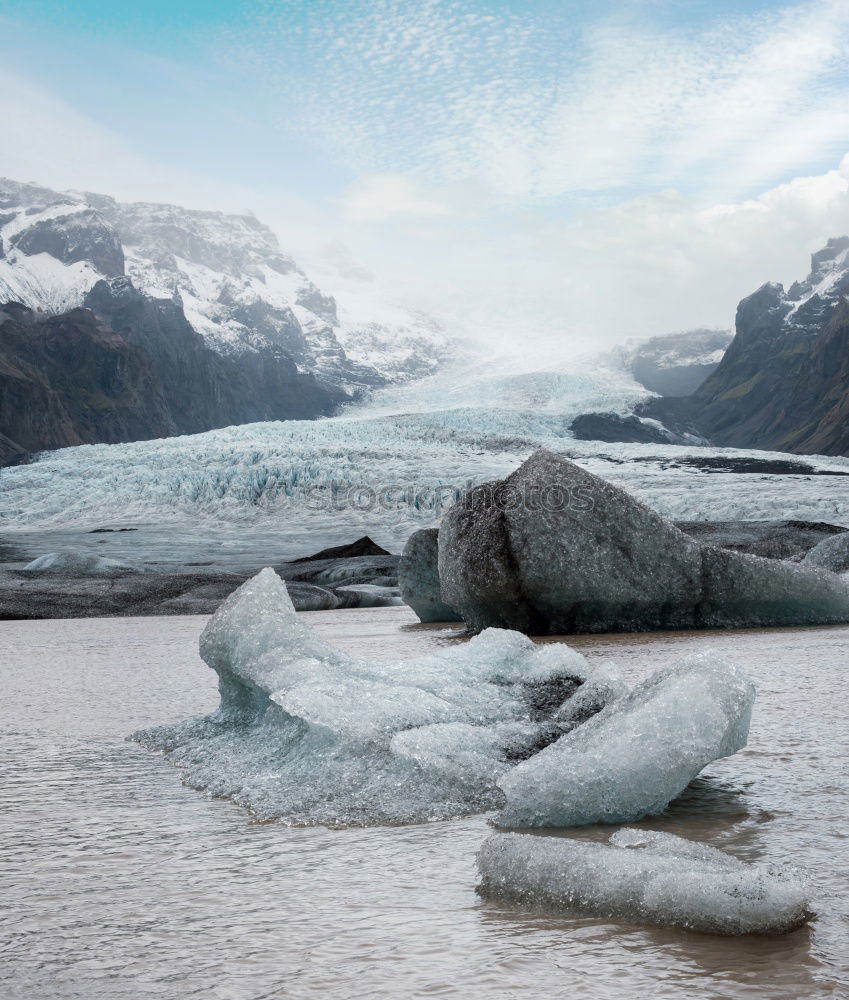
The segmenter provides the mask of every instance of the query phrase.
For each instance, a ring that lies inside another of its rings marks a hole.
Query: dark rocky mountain
[[[139,291],[155,299],[173,299],[182,305],[187,321],[213,351],[226,356],[273,356],[284,350],[302,371],[312,372],[324,385],[352,392],[430,374],[448,350],[447,338],[431,319],[385,301],[368,290],[368,281],[345,285],[345,298],[339,300],[319,289],[290,255],[283,253],[273,232],[253,216],[194,210],[166,204],[119,202],[108,196],[86,192],[61,192],[0,178],[0,301],[14,301],[55,314],[83,304],[85,296],[101,278],[128,276]]]
[[[715,371],[733,338],[730,330],[695,329],[687,331],[654,337],[622,349],[622,360],[635,379],[646,388],[663,396],[679,397],[691,394]]]
[[[735,337],[718,367],[692,395],[679,399],[653,399],[639,407],[638,414],[655,418],[676,432],[686,431],[706,437],[715,445],[776,450],[806,454],[849,455],[849,259],[849,236],[829,240],[825,248],[812,255],[811,272],[803,282],[795,282],[786,292],[782,285],[769,282],[738,304]]]
[[[289,356],[229,358],[212,351],[187,321],[179,304],[142,295],[125,276],[98,282],[85,298],[85,305],[57,315],[44,315],[16,303],[0,307],[0,454],[3,464],[21,461],[30,452],[86,443],[129,441],[197,432],[238,423],[272,419],[309,418],[328,413],[347,395],[318,382],[313,374],[303,374]]]
[[[362,296],[353,312],[319,289],[279,246],[273,232],[251,215],[230,215],[148,203],[124,204],[101,194],[66,192],[0,179],[0,463],[23,461],[29,452],[83,443],[133,441],[262,420],[317,417],[369,389],[431,373],[445,352],[447,340],[431,320]]]

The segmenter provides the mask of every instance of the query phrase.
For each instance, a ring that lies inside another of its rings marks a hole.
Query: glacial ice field
[[[32,464],[0,470],[0,531],[88,529],[105,524],[148,525],[177,537],[203,529],[260,538],[275,534],[280,559],[367,533],[396,552],[414,529],[436,523],[457,489],[508,474],[541,445],[574,459],[592,471],[632,491],[665,516],[689,520],[794,518],[849,524],[849,460],[682,446],[577,442],[568,428],[575,415],[590,411],[624,412],[647,393],[622,371],[584,361],[571,372],[538,371],[505,373],[503,362],[453,367],[419,382],[382,391],[336,417],[313,421],[270,422],[231,427],[196,435],[119,445],[91,445],[46,452]],[[705,459],[733,470],[706,471]]]

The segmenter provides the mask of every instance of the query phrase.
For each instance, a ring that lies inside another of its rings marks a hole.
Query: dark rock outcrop
[[[849,587],[836,575],[804,569],[795,564],[760,558],[697,543],[624,491],[550,452],[539,450],[505,481],[482,485],[467,492],[445,515],[439,531],[439,574],[442,596],[474,630],[497,625],[534,634],[842,623],[849,621]]]
[[[99,272],[105,276],[112,277],[123,275],[125,261],[123,247],[115,231],[96,210],[89,208],[56,218],[39,220],[12,238],[9,245],[29,256],[42,253],[48,254],[66,265],[87,261]]]
[[[623,416],[613,413],[590,413],[580,415],[572,421],[570,428],[577,439],[606,442],[660,443],[666,445],[675,441],[674,435],[647,421],[642,420],[634,415]]]
[[[31,452],[91,442],[113,442],[163,436],[175,432],[161,384],[149,356],[97,320],[90,310],[76,309],[60,316],[42,317],[22,309],[3,321],[0,313],[0,432],[20,449]]]
[[[849,236],[831,240],[823,250],[813,255],[810,276],[785,291],[781,284],[768,283],[738,304],[735,336],[716,371],[689,397],[678,399],[653,399],[637,408],[637,414],[654,417],[675,431],[685,427],[723,446],[770,449],[806,454],[849,455],[849,303]]]
[[[402,600],[411,607],[422,622],[453,622],[461,620],[457,612],[442,600],[438,566],[438,528],[419,529],[411,535],[404,548],[399,567],[399,583]]]
[[[390,556],[391,554],[376,543],[368,536],[363,536],[352,543],[331,547],[320,551],[312,555],[302,557],[289,561],[293,564],[328,559],[350,558],[364,556]]]
[[[212,352],[187,322],[180,306],[172,301],[152,299],[137,292],[127,278],[98,282],[86,298],[86,307],[46,318],[14,303],[0,308],[0,431],[4,464],[21,460],[27,453],[85,443],[114,443],[189,433],[258,420],[308,418],[329,413],[345,396],[318,384],[313,376],[299,373],[295,364],[285,354],[273,359],[252,355],[236,360]]]

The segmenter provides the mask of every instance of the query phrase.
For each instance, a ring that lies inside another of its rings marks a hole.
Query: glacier
[[[439,493],[505,477],[540,446],[567,457],[631,493],[671,520],[802,519],[849,524],[849,459],[792,456],[799,474],[772,475],[766,462],[788,460],[782,454],[666,445],[608,444],[576,441],[568,428],[574,416],[592,410],[626,410],[643,391],[622,374],[599,369],[581,374],[530,373],[506,375],[499,363],[490,368],[455,368],[400,389],[380,390],[366,403],[335,417],[313,421],[268,422],[220,429],[197,435],[116,445],[90,445],[44,453],[30,464],[1,470],[0,525],[5,530],[85,529],[120,519],[122,524],[152,525],[161,533],[193,532],[197,526],[274,537],[282,558],[369,533],[392,551],[400,551],[413,531],[438,524],[444,510]],[[719,462],[752,461],[754,472],[709,473],[700,465],[707,455]],[[390,503],[382,505],[377,495],[381,487],[396,487]]]
[[[503,827],[573,827],[600,822],[613,823],[629,822],[660,813],[711,761],[731,755],[746,745],[756,688],[740,668],[704,651],[650,676],[625,696],[611,701],[602,711],[498,779],[507,801],[496,822]]]
[[[695,931],[728,935],[755,933],[784,933],[799,927],[811,918],[809,892],[803,876],[791,868],[742,862],[713,847],[665,833],[621,828],[606,843],[528,834],[494,834],[485,841],[478,854],[477,863],[481,878],[478,889],[481,895],[535,909],[554,910],[561,913],[623,920],[630,923],[680,927]]]
[[[166,751],[191,786],[234,799],[261,818],[276,818],[292,824],[352,825],[427,821],[492,809],[504,800],[496,780],[520,760],[575,727],[623,691],[622,682],[610,670],[593,670],[579,653],[563,645],[537,645],[521,634],[492,629],[466,642],[419,659],[390,664],[366,664],[344,654],[321,639],[294,610],[283,582],[268,568],[230,595],[207,625],[200,639],[201,657],[219,675],[220,707],[211,716],[138,732],[134,738],[149,748]]]

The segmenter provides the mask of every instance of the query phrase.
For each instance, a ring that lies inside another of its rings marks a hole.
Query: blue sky
[[[9,116],[5,172],[58,186],[98,188],[123,196],[214,202],[210,207],[253,208],[312,254],[323,239],[345,242],[371,266],[391,273],[401,259],[444,303],[486,287],[486,275],[522,282],[516,251],[550,284],[589,256],[598,262],[583,284],[603,281],[605,253],[618,252],[635,267],[650,239],[652,265],[679,258],[674,280],[695,279],[708,260],[717,272],[718,304],[693,307],[693,325],[727,316],[744,281],[793,275],[828,227],[843,225],[833,175],[849,147],[849,4],[842,0],[790,3],[652,0],[582,3],[547,0],[267,0],[261,3],[121,3],[0,0],[4,86]],[[813,185],[796,184],[791,231],[767,205],[784,201],[772,192],[801,178],[827,178]],[[548,330],[578,292],[567,283],[561,299],[553,297],[538,322]],[[632,325],[638,333],[679,319],[642,305]],[[780,257],[775,249],[776,228],[794,241]],[[532,281],[518,292],[529,301],[542,295]],[[739,266],[754,253],[762,256],[761,271]],[[759,212],[740,207],[763,198]]]
[[[525,2],[295,0],[273,3],[110,3],[100,0],[6,2],[0,3],[7,66],[38,81],[104,125],[125,136],[144,154],[186,166],[203,157],[221,179],[261,186],[284,184],[315,198],[369,170],[405,171],[427,181],[457,183],[484,170],[486,184],[499,199],[546,199],[556,210],[592,199],[615,199],[668,186],[691,193],[715,188],[718,195],[743,196],[807,170],[826,169],[844,152],[841,131],[787,151],[787,138],[768,130],[773,116],[803,114],[812,102],[844,98],[849,87],[849,66],[836,43],[847,24],[837,4],[782,5],[759,2]],[[753,91],[744,71],[762,39],[785,35],[794,12],[825,21],[817,39],[787,55],[812,59],[786,88],[783,67],[764,65],[765,87],[787,90],[777,102]],[[751,142],[771,144],[772,163],[738,170],[734,184],[721,173],[730,155],[743,162]],[[708,147],[689,160],[682,148],[688,129],[715,128],[716,155]],[[627,168],[613,169],[611,149],[618,137],[630,159]],[[736,109],[710,103],[725,89],[736,101]],[[567,163],[588,157],[584,171]]]

